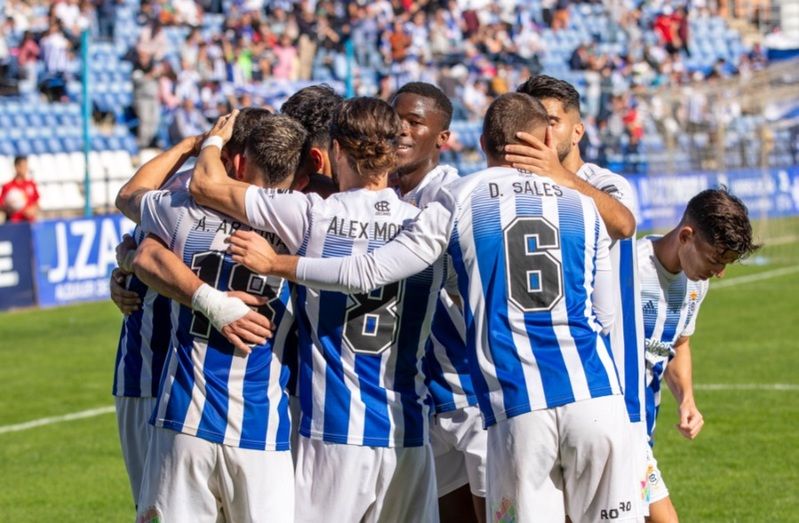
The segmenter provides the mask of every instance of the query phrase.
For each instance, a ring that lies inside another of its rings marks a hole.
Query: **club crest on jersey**
[[[388,201],[383,200],[375,203],[374,207],[377,212],[377,215],[386,215],[390,214],[390,205]]]

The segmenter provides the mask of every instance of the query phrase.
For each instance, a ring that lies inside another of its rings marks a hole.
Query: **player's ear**
[[[309,152],[311,159],[314,171],[317,172],[323,172],[325,165],[325,161],[323,153],[319,148],[315,147],[311,147]]]
[[[244,175],[246,168],[247,161],[245,155],[241,154],[234,157],[234,162],[235,168],[234,175],[235,179],[239,180],[243,180],[245,176]]]
[[[694,229],[689,225],[682,225],[678,233],[678,238],[681,244],[686,244],[691,241],[694,235]]]
[[[577,146],[581,140],[585,133],[585,127],[582,121],[574,126],[573,133],[572,142],[572,146]]]
[[[448,130],[443,130],[438,134],[436,142],[436,148],[439,149],[443,147],[446,143],[448,140],[450,136],[450,131]]]

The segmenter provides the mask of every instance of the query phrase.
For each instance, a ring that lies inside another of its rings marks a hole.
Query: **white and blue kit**
[[[281,278],[259,275],[231,260],[225,240],[238,228],[250,228],[229,217],[197,205],[186,190],[149,192],[142,201],[142,229],[161,239],[202,281],[222,291],[239,291],[269,298],[258,310],[274,324],[274,337],[254,347],[249,355],[240,354],[205,317],[176,302],[171,305],[172,347],[166,362],[152,421],[157,428],[151,442],[139,506],[139,511],[158,510],[165,519],[185,517],[193,510],[213,514],[217,502],[226,514],[247,519],[262,518],[264,513],[279,514],[291,519],[293,512],[293,491],[284,485],[293,479],[290,454],[288,450],[290,425],[286,387],[290,371],[282,360],[285,340],[293,322],[288,284]],[[285,246],[273,235],[264,235],[279,252],[285,252]],[[192,498],[204,500],[204,505],[192,509]],[[235,498],[226,494],[226,486],[240,492]],[[264,495],[268,489],[274,489],[276,495]]]
[[[610,333],[610,345],[623,390],[630,421],[634,423],[643,422],[645,417],[644,390],[643,320],[640,304],[640,283],[638,279],[638,269],[635,233],[631,237],[613,241],[610,248],[611,265],[614,282],[618,289],[616,309],[618,313]],[[591,163],[584,163],[576,174],[594,187],[606,193],[616,199],[635,215],[637,208],[634,192],[628,181],[621,176]]]
[[[465,349],[465,334],[462,313],[457,305],[442,297],[437,304],[432,324],[430,340],[425,357],[425,366],[434,412],[441,413],[476,404],[476,397],[471,380],[470,371]],[[441,187],[460,179],[456,170],[450,166],[440,165],[429,172],[415,188],[401,196],[402,200],[412,204],[421,209],[435,200]]]
[[[670,360],[675,356],[675,347],[678,341],[693,334],[700,305],[706,295],[709,285],[707,281],[690,281],[683,272],[672,274],[664,268],[654,253],[653,242],[660,236],[649,236],[638,241],[638,255],[641,286],[641,302],[644,324],[646,369],[645,416],[647,435],[646,456],[647,460],[646,477],[649,493],[649,502],[654,503],[668,497],[669,493],[653,453],[654,431],[660,404],[663,378]]]
[[[117,349],[112,393],[115,397],[116,414],[122,452],[135,503],[138,497],[147,450],[153,427],[148,423],[155,403],[162,371],[171,341],[171,301],[148,287],[134,275],[129,275],[124,288],[137,293],[141,301],[140,309],[124,317]],[[175,189],[186,186],[192,171],[184,170],[173,175],[163,187],[170,189]],[[140,226],[134,229],[133,236],[137,246],[145,236]]]
[[[472,382],[465,341],[465,323],[461,309],[442,288],[433,318],[431,332],[424,359],[425,376],[432,402],[433,416],[430,429],[430,438],[435,459],[438,497],[444,496],[468,483],[473,494],[485,498],[486,488],[485,470],[486,454],[486,437]],[[402,200],[423,208],[435,200],[441,187],[460,179],[456,170],[448,165],[439,165],[428,173],[416,187],[401,196]]]
[[[561,522],[567,514],[574,520],[633,519],[637,516],[632,464],[621,449],[629,444],[629,422],[607,337],[602,333],[613,323],[613,289],[608,248],[611,241],[592,199],[558,186],[547,178],[505,167],[493,167],[443,187],[438,198],[391,243],[369,255],[336,260],[302,259],[297,267],[297,281],[326,288],[366,290],[391,282],[436,261],[445,249],[452,257],[464,306],[468,349],[474,386],[488,428],[488,507],[493,514],[512,507],[520,520],[539,518],[544,513]],[[545,425],[551,437],[532,443],[526,435]],[[585,425],[588,413],[593,421],[587,434]],[[606,435],[597,446],[597,430]]]
[[[675,355],[674,348],[679,339],[691,336],[694,332],[699,308],[707,293],[709,286],[707,281],[690,281],[683,272],[672,274],[665,269],[654,254],[653,243],[659,236],[649,236],[640,240],[638,246],[638,254],[642,296],[641,300],[644,323],[646,355],[646,423],[651,446],[654,442],[653,436],[661,398],[661,389],[663,377],[669,362]]]
[[[645,370],[643,320],[640,303],[640,286],[635,233],[630,237],[613,241],[610,248],[611,267],[614,281],[617,317],[610,331],[610,346],[623,391],[633,437],[639,450],[636,454],[640,461],[634,466],[640,471],[641,503],[640,507],[646,514],[648,494],[646,475],[647,448],[644,379]],[[628,181],[621,176],[591,163],[584,163],[575,174],[597,189],[604,192],[617,200],[634,214],[638,211],[634,192]]]
[[[299,364],[298,387],[301,406],[300,439],[297,460],[297,521],[315,521],[335,513],[341,520],[360,520],[376,513],[389,520],[426,520],[436,511],[432,457],[428,442],[428,420],[427,391],[421,363],[429,333],[432,313],[445,278],[444,263],[436,263],[405,279],[363,294],[343,294],[299,286],[296,290],[296,310],[299,340]],[[370,252],[392,239],[420,210],[400,200],[390,188],[378,191],[355,189],[322,198],[314,194],[288,193],[251,187],[246,194],[246,215],[251,226],[278,234],[291,252],[314,257],[330,258]],[[340,462],[356,468],[349,472],[332,466]],[[411,476],[387,480],[400,471]],[[324,484],[325,496],[312,495]],[[380,472],[375,476],[357,466]],[[352,477],[354,481],[341,481],[341,477]],[[411,503],[398,503],[409,498]]]
[[[115,362],[113,389],[121,448],[135,504],[138,497],[146,455],[152,428],[148,422],[154,406],[161,374],[170,345],[171,319],[170,310],[172,301],[148,287],[134,275],[129,275],[124,288],[137,293],[141,301],[141,308],[125,316],[122,324]],[[136,244],[140,243],[144,235],[138,225],[133,234]]]

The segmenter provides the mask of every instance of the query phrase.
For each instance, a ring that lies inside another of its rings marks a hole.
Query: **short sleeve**
[[[690,296],[690,292],[697,292],[698,296],[696,296],[694,310],[689,322],[688,322],[683,330],[680,334],[680,337],[687,337],[692,336],[695,330],[697,318],[699,313],[700,307],[706,295],[709,288],[708,282],[704,280],[699,291],[689,291],[688,299],[692,301],[694,299]],[[692,306],[689,301],[689,307]]]
[[[286,245],[292,253],[296,253],[302,244],[309,227],[310,217],[310,212],[315,195],[306,195],[298,192],[259,188],[251,185],[247,190],[245,198],[245,209],[247,220],[253,228],[277,234]]]
[[[164,190],[150,191],[143,196],[141,203],[141,229],[145,235],[152,234],[158,237],[171,248],[172,246],[172,238],[176,229],[179,210],[175,205],[176,193]]]
[[[637,212],[637,204],[635,194],[631,184],[622,176],[606,170],[603,174],[592,180],[592,184],[598,189],[604,192],[620,202],[634,214]]]

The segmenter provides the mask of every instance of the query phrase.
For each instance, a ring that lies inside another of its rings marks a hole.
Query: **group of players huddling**
[[[679,432],[693,439],[704,424],[693,397],[689,340],[710,278],[756,249],[745,205],[722,188],[703,191],[690,201],[679,224],[665,235],[636,239],[633,192],[623,177],[581,160],[578,145],[583,134],[578,93],[569,83],[538,75],[490,104],[480,140],[489,168],[464,177],[438,159],[449,137],[452,104],[436,86],[419,82],[405,84],[389,103],[373,98],[342,99],[326,86],[311,86],[292,95],[278,115],[252,107],[222,117],[207,134],[184,140],[145,164],[120,191],[116,206],[139,226],[118,248],[119,267],[111,277],[112,298],[126,315],[120,336],[114,385],[121,442],[139,521],[409,522],[454,521],[677,521],[650,447],[664,377],[679,403]],[[192,170],[177,171],[192,156],[198,157]]]

